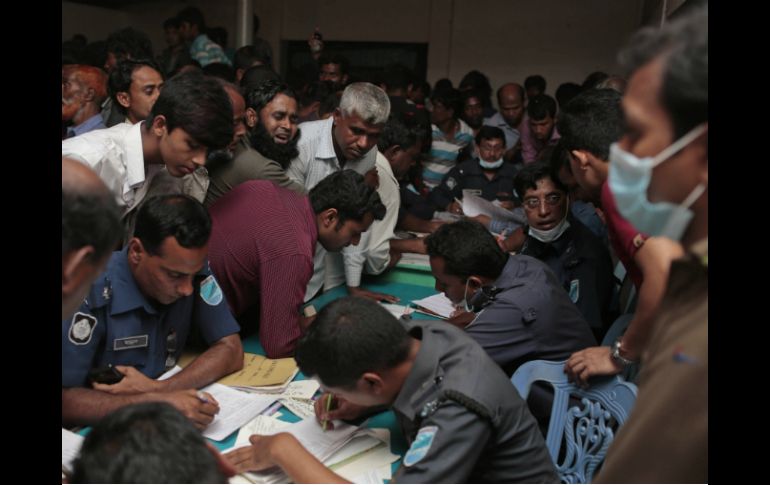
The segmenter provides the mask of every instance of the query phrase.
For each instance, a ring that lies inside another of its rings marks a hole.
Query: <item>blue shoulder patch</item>
[[[415,439],[404,457],[403,462],[404,466],[411,466],[417,463],[425,457],[429,451],[438,430],[438,426],[428,426],[422,428],[419,430]]]
[[[223,298],[223,294],[214,276],[215,275],[210,275],[200,283],[200,289],[199,293],[204,302],[211,306],[215,306],[221,303]]]

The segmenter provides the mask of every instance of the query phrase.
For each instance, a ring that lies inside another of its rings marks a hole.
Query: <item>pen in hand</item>
[[[330,392],[327,396],[325,408],[326,408],[327,415],[331,408],[331,405],[333,396]],[[326,431],[328,424],[328,418],[322,421],[322,431]]]

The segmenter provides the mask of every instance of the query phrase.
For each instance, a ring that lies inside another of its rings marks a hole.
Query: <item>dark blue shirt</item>
[[[230,311],[219,287],[207,264],[194,277],[192,295],[181,298],[169,305],[162,305],[149,301],[140,291],[129,267],[126,249],[113,253],[104,273],[95,280],[87,297],[72,318],[62,321],[62,387],[80,387],[88,385],[87,376],[90,369],[110,364],[132,366],[150,378],[156,378],[179,359],[193,324],[198,327],[203,338],[210,345],[229,335],[238,333],[240,329]]]
[[[490,201],[497,199],[504,200],[513,200],[513,179],[519,169],[513,164],[506,162],[496,171],[492,180],[488,179],[480,165],[478,159],[473,159],[459,164],[450,170],[440,183],[430,194],[431,201],[438,210],[443,211],[455,198],[462,199],[464,190],[472,190],[481,197]]]

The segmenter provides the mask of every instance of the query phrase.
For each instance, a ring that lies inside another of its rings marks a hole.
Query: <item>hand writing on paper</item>
[[[220,411],[219,405],[215,398],[206,392],[198,391],[194,389],[187,389],[189,390],[157,393],[158,401],[163,401],[169,403],[185,415],[199,429],[204,429],[213,421],[215,416]]]
[[[326,405],[329,393],[325,393],[316,400],[314,404],[316,419],[321,423],[327,421],[327,429],[334,429],[333,420],[348,420],[355,419],[363,415],[369,408],[364,406],[353,404],[333,394],[330,408],[327,412]]]

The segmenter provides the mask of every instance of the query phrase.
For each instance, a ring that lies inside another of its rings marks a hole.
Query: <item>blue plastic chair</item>
[[[627,419],[636,399],[637,387],[617,376],[593,378],[589,389],[582,389],[569,382],[564,370],[564,362],[553,362],[538,360],[525,363],[516,370],[511,380],[522,398],[526,400],[533,382],[542,381],[550,383],[554,389],[554,397],[546,441],[546,445],[563,483],[590,483],[596,470],[601,464],[608,448],[613,441],[615,432]],[[583,407],[575,406],[568,409],[570,395],[580,398]],[[566,447],[560,455],[562,444]]]

